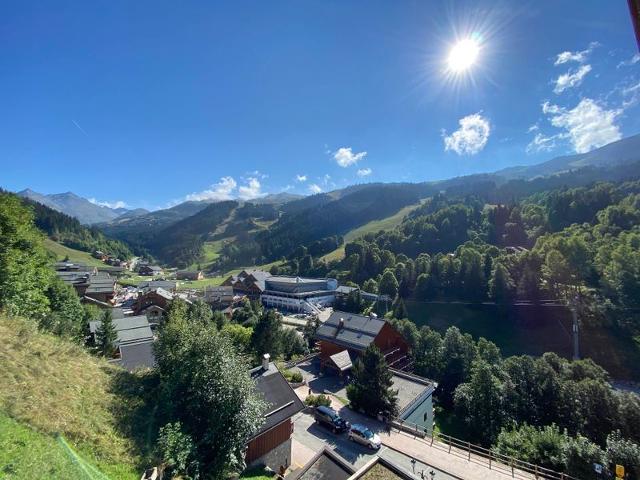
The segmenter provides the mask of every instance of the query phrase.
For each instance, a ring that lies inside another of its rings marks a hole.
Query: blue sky
[[[40,2],[26,1],[4,2],[0,25],[0,186],[14,191],[28,187],[44,193],[71,191],[100,202],[157,208],[189,198],[246,198],[283,190],[306,194],[366,181],[424,181],[538,162],[563,154],[586,151],[640,131],[640,64],[626,1],[366,1],[294,1],[180,2],[158,1]],[[452,72],[448,60],[452,47],[462,39],[472,39],[479,50],[476,62],[464,72]]]

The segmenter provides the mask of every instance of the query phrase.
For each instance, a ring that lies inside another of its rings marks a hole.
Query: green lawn
[[[527,354],[536,356],[548,351],[555,352],[567,358],[572,356],[571,320],[569,310],[562,308],[515,307],[508,312],[493,305],[444,304],[434,304],[411,301],[407,301],[406,305],[409,313],[409,318],[419,326],[427,325],[442,333],[450,326],[457,326],[462,331],[470,334],[475,338],[484,337],[494,342],[501,350],[504,356]],[[580,336],[582,356],[590,358],[609,371],[615,379],[640,381],[640,345],[617,330],[600,326],[583,325]]]
[[[106,265],[101,261],[92,257],[89,253],[73,249],[58,243],[48,238],[46,238],[44,243],[47,250],[56,256],[56,260],[60,261],[67,257],[68,257],[71,262],[84,264],[99,267],[103,267]]]
[[[422,201],[419,203],[407,206],[401,209],[393,215],[380,220],[375,220],[352,230],[348,232],[344,235],[344,244],[346,244],[364,236],[368,233],[376,233],[381,230],[389,230],[394,228],[401,224],[402,220],[412,211],[421,205]],[[342,246],[337,249],[321,257],[324,261],[341,260],[344,256],[344,246]]]

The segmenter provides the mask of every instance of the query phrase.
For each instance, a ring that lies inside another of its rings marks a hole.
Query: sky
[[[0,21],[0,187],[15,191],[27,188],[43,193],[73,192],[104,205],[159,209],[187,200],[249,198],[279,192],[311,194],[363,182],[427,181],[536,163],[561,155],[585,152],[640,131],[640,62],[626,0],[434,1],[197,1],[41,1],[4,1]]]

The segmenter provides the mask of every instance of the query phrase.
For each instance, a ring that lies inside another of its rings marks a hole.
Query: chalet
[[[204,275],[202,271],[194,271],[180,270],[176,272],[176,280],[186,280],[195,281],[204,279]]]
[[[153,341],[154,338],[147,317],[143,315],[139,316],[127,317],[113,319],[113,324],[117,334],[116,346],[121,346]],[[101,324],[101,320],[89,322],[89,331],[95,343],[97,331]]]
[[[77,293],[82,298],[87,297],[102,303],[111,304],[115,296],[115,281],[107,272],[101,272],[93,273],[93,271],[69,270],[56,270],[56,273],[60,279],[69,285],[73,286]]]
[[[235,294],[245,295],[252,299],[256,300],[260,298],[265,289],[265,280],[271,276],[270,273],[259,270],[242,270],[239,274],[228,277],[221,285],[224,286],[232,286]]]
[[[168,308],[172,300],[178,296],[178,294],[170,292],[162,288],[158,287],[159,288],[150,289],[139,295],[134,306],[134,312],[138,315],[145,313],[151,307],[158,307],[164,311]],[[188,303],[192,303],[188,300],[184,299]]]
[[[318,329],[314,338],[319,345],[321,366],[343,371],[349,368],[349,363],[357,358],[369,345],[374,344],[381,350],[390,366],[400,368],[404,367],[408,361],[409,346],[400,333],[395,330],[385,319],[378,318],[373,314],[369,316],[358,315],[339,311],[334,311],[327,320]]]
[[[138,272],[140,275],[147,276],[163,275],[163,270],[162,268],[158,266],[148,265],[143,265],[139,268]]]
[[[54,264],[54,270],[62,272],[87,272],[93,274],[97,273],[97,268],[93,266],[90,266],[83,264],[68,262],[61,261]]]
[[[233,304],[235,296],[234,294],[233,287],[229,286],[211,286],[213,287],[206,286],[204,292],[204,301],[216,307],[227,307]]]
[[[257,390],[261,393],[267,405],[264,415],[264,425],[248,440],[245,459],[248,466],[266,466],[278,472],[282,467],[287,468],[291,465],[291,437],[293,430],[293,424],[290,418],[304,409],[304,405],[275,365],[270,360],[269,355],[265,353],[261,366],[250,371],[251,376],[255,382]]]

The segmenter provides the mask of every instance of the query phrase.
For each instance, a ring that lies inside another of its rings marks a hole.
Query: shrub
[[[322,406],[327,406],[327,407],[331,406],[331,401],[328,396],[323,394],[317,395],[309,395],[305,400],[305,404],[308,406],[315,406],[313,407]]]

